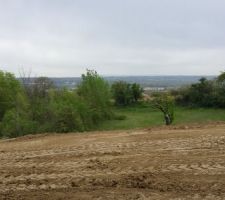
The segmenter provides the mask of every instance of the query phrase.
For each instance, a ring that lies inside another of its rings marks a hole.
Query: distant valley
[[[104,78],[111,84],[116,81],[125,81],[131,83],[137,83],[147,90],[161,90],[171,88],[177,88],[194,83],[198,82],[198,81],[202,76],[105,76]],[[80,77],[64,77],[62,78],[51,78],[57,87],[59,87],[76,88],[79,83],[80,83],[81,79]],[[210,80],[214,79],[216,77],[214,76],[203,76]]]

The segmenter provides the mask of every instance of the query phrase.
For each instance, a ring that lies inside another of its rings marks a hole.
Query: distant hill
[[[131,83],[137,83],[141,85],[143,87],[157,87],[170,88],[179,87],[190,84],[198,82],[198,81],[202,76],[106,76],[105,79],[111,84],[116,81],[122,80]],[[73,88],[77,86],[81,80],[81,78],[77,77],[66,77],[64,78],[51,78],[58,87],[66,87]],[[214,76],[203,76],[205,77],[210,80],[214,79],[216,77]]]
[[[131,83],[137,83],[141,85],[142,87],[147,88],[175,88],[194,83],[198,82],[198,81],[202,76],[105,76],[104,79],[108,81],[111,84],[116,81],[125,81]],[[76,88],[79,83],[80,83],[81,79],[80,77],[64,77],[56,78],[58,77],[54,78],[51,78],[57,87],[61,87]],[[210,80],[214,79],[216,77],[214,76],[203,76],[205,77]],[[31,78],[31,82],[33,79],[35,78]]]

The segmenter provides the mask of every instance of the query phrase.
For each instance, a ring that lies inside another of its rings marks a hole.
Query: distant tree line
[[[70,90],[66,88],[60,89],[55,87],[52,81],[46,77],[40,77],[31,82],[29,81],[29,77],[23,77],[21,82],[11,73],[0,71],[0,137],[15,137],[27,134],[30,134],[46,132],[66,132],[91,130],[102,121],[113,118],[111,106],[111,98],[110,87],[107,82],[94,71],[88,70],[87,73],[82,75],[82,81],[76,90]]]
[[[103,121],[112,119],[121,118],[112,111],[113,102],[117,105],[121,104],[126,105],[137,102],[141,96],[142,88],[137,84],[130,84],[123,82],[115,83],[112,87],[101,77],[93,70],[87,70],[86,74],[83,74],[81,78],[81,82],[76,89],[61,88],[57,88],[50,78],[44,77],[32,78],[25,75],[18,80],[13,74],[6,72],[0,71],[0,137],[15,137],[30,134],[49,132],[63,132],[86,131],[94,129]],[[123,91],[117,85],[125,86],[125,90]],[[120,96],[120,92],[125,92],[123,97]],[[111,101],[114,96],[114,102]]]
[[[82,75],[80,83],[76,89],[61,88],[57,88],[50,78],[44,77],[32,78],[24,76],[18,80],[13,74],[6,72],[0,71],[0,137],[15,137],[30,134],[49,132],[67,132],[86,131],[95,129],[100,124],[106,120],[117,119],[125,119],[125,116],[119,116],[113,112],[113,105],[121,107],[131,106],[139,103],[143,95],[143,89],[139,84],[135,83],[131,84],[123,81],[119,81],[115,82],[111,85],[93,70],[89,70]],[[170,125],[174,120],[174,105],[196,107],[212,107],[225,108],[225,71],[214,80],[208,80],[202,77],[199,82],[167,93],[163,92],[151,96],[147,103],[150,106],[162,112],[166,125]]]
[[[177,90],[171,91],[171,93],[175,98],[176,104],[183,106],[198,107],[204,107],[208,108],[212,107],[216,108],[225,108],[225,72],[222,72],[218,77],[213,80],[207,80],[206,78],[202,77],[199,81],[199,82],[182,88]]]

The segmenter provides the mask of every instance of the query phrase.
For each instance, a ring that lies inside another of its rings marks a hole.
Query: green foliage
[[[93,123],[96,124],[106,119],[110,119],[112,116],[112,114],[110,102],[111,97],[109,84],[93,70],[87,70],[87,73],[82,75],[82,81],[79,86],[77,92],[83,102],[85,102],[90,110],[90,111],[92,118]]]
[[[0,128],[1,128],[1,136],[6,137],[16,137],[21,136],[27,134],[35,133],[37,128],[37,123],[33,122],[35,121],[30,120],[26,113],[22,113],[15,109],[10,109],[12,110],[8,110],[4,116],[3,120],[2,120]]]
[[[114,120],[124,120],[128,117],[125,115],[121,115],[115,114],[113,117]]]
[[[15,137],[20,136],[31,133],[35,133],[35,131],[37,127],[37,123],[36,123],[30,119],[30,115],[29,110],[27,99],[26,100],[25,96],[21,93],[15,97],[15,102],[14,107],[7,110],[0,124],[0,130],[1,136],[6,137]]]
[[[218,76],[216,80],[210,81],[204,78],[201,78],[198,83],[193,84],[190,86],[181,89],[176,91],[176,94],[173,90],[173,95],[175,96],[176,102],[179,105],[195,107],[216,107],[225,108],[225,89],[224,78],[225,76],[223,72],[222,74]]]
[[[216,106],[221,108],[225,108],[225,72],[221,72],[221,73],[217,78],[214,84],[214,97]]]
[[[87,73],[82,75],[82,81],[76,90],[60,89],[55,87],[49,78],[44,77],[40,77],[34,80],[32,78],[32,84],[23,84],[27,81],[21,83],[10,73],[0,71],[0,137],[15,137],[30,134],[46,132],[70,132],[83,131],[97,129],[125,129],[145,127],[162,124],[161,115],[163,113],[166,124],[188,122],[201,122],[205,120],[215,120],[224,119],[224,113],[220,110],[214,110],[174,108],[174,98],[178,104],[199,107],[218,107],[225,108],[225,78],[224,71],[215,81],[210,81],[203,78],[197,83],[181,89],[172,91],[170,95],[163,93],[157,93],[150,95],[154,100],[149,104],[142,102],[135,104],[141,97],[143,91],[139,84],[131,84],[119,81],[113,84],[111,90],[107,82],[94,71],[87,69]],[[123,105],[121,106],[133,105],[126,107],[114,108],[115,114],[112,109],[111,102],[111,91],[115,100],[116,105]],[[176,110],[176,119],[174,122],[174,109]]]
[[[21,135],[25,133],[30,133],[32,128],[30,125],[29,113],[28,104],[26,97],[20,83],[15,77],[12,73],[4,72],[0,71],[0,136],[3,137],[15,137]]]
[[[53,132],[66,132],[90,130],[97,126],[101,122],[107,119],[111,119],[113,116],[110,103],[111,97],[110,89],[108,83],[94,71],[88,70],[87,73],[82,75],[82,81],[76,92],[66,89],[62,89],[56,88],[51,80],[46,77],[41,77],[34,79],[23,77],[22,80],[22,85],[11,73],[0,72],[0,137],[16,137],[32,133]]]
[[[51,90],[53,90],[55,87],[53,83],[49,78],[45,77],[39,77],[37,78],[36,78],[29,84],[25,86],[24,87],[26,92],[30,107],[31,115],[33,120],[38,122],[41,126],[46,123],[51,116],[51,110],[49,110],[50,98],[49,94]],[[44,130],[42,131],[48,131],[46,130],[48,129]]]
[[[80,97],[78,97],[74,91],[69,91],[65,89],[57,91],[56,91],[52,93],[51,100],[51,108],[53,112],[53,124],[52,122],[53,127],[51,128],[57,132],[64,132],[81,131],[88,130],[92,125],[91,117],[89,114],[90,111],[85,103],[81,101]]]
[[[134,82],[131,86],[132,95],[134,103],[135,102],[136,102],[140,99],[142,98],[143,90],[143,89],[139,84],[135,83]]]
[[[213,83],[204,78],[201,78],[197,84],[192,84],[190,88],[190,92],[189,95],[190,101],[199,106],[209,107],[213,105],[213,94],[212,96],[213,90]]]
[[[115,102],[116,105],[119,106],[125,106],[130,105],[133,103],[137,103],[138,101],[142,96],[143,90],[140,85],[136,83],[132,84],[126,83],[128,82],[120,81],[116,81],[112,86],[112,92]]]
[[[153,107],[161,111],[162,112],[164,116],[165,124],[168,125],[172,124],[174,120],[174,99],[173,97],[163,93],[163,94],[157,97],[156,97],[150,102]]]
[[[220,72],[222,73],[218,76],[216,80],[217,80],[217,82],[221,83],[219,84],[224,84],[225,80],[225,72]]]
[[[0,71],[0,121],[2,120],[6,111],[15,107],[15,100],[17,95],[22,92],[21,86],[19,82],[15,77],[13,74],[6,72]]]
[[[132,95],[130,87],[130,84],[127,83],[123,81],[117,81],[119,82],[115,82],[112,86],[112,91],[115,102],[116,105],[121,106],[125,106],[130,104],[132,99]]]

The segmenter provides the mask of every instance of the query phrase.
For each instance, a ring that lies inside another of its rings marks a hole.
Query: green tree
[[[50,91],[55,89],[54,83],[53,82],[50,78],[46,77],[39,77],[34,79],[24,88],[26,88],[27,96],[29,101],[31,114],[33,120],[38,122],[40,125],[39,127],[44,131],[48,131],[48,125],[46,124],[52,116],[52,114],[49,106],[50,102],[50,98],[49,93]]]
[[[6,82],[8,81],[8,83],[4,85],[13,86],[15,87],[8,87],[6,93],[6,95],[10,95],[6,98],[7,100],[5,104],[2,104],[3,108],[5,111],[0,123],[0,136],[5,137],[15,137],[24,135],[29,133],[33,133],[35,129],[35,127],[30,118],[29,105],[26,97],[24,92],[21,87],[19,82],[14,77],[10,75]],[[14,91],[13,95],[11,92]],[[11,83],[13,82],[14,84]]]
[[[214,107],[216,104],[216,92],[217,90],[214,81],[207,80],[207,79],[203,77],[203,78],[200,79],[198,83],[192,84],[191,86],[184,88],[180,90],[178,95],[177,96],[176,101],[182,105],[194,106],[207,107]]]
[[[17,80],[13,74],[6,72],[0,71],[0,122],[4,116],[5,112],[10,109],[14,107],[15,107],[17,96],[18,94],[22,93],[22,88],[19,81]]]
[[[140,98],[142,97],[143,91],[143,90],[140,85],[136,83],[132,84],[128,83],[124,81],[118,81],[112,84],[112,92],[115,102],[116,105],[121,106],[125,106],[129,105],[133,103],[137,103]]]
[[[106,119],[110,119],[112,117],[112,113],[110,101],[111,97],[109,84],[101,77],[98,75],[96,71],[92,70],[87,70],[86,74],[82,74],[82,80],[77,90],[78,95],[79,95],[83,102],[85,102],[91,111],[90,113],[94,124],[98,124],[101,121]]]
[[[28,134],[35,133],[37,132],[38,124],[34,121],[31,120],[28,112],[26,112],[26,110],[19,108],[12,108],[6,112],[1,123],[0,124],[0,129],[1,131],[0,136],[5,137],[15,137],[22,136]]]
[[[130,86],[131,85],[123,81],[118,81],[112,84],[112,91],[113,97],[115,101],[115,104],[119,106],[126,106],[130,104],[131,104],[132,100],[132,91]]]
[[[131,86],[132,92],[132,94],[134,102],[138,102],[138,100],[142,98],[143,90],[143,89],[139,84],[135,83],[134,82]]]
[[[69,90],[64,88],[64,89],[59,90],[55,91],[52,91],[51,96],[51,103],[50,103],[53,115],[52,120],[53,118],[52,129],[53,130],[57,132],[64,132],[81,131],[88,130],[93,126],[92,121],[90,113],[90,110],[86,104],[80,98],[74,91],[69,91]]]
[[[214,92],[216,101],[215,104],[216,105],[219,107],[220,107],[224,108],[225,106],[225,72],[221,72],[221,73],[216,79],[214,86]]]
[[[169,94],[162,94],[162,95],[155,97],[153,101],[152,99],[151,105],[155,108],[159,110],[163,113],[166,126],[167,125],[169,125],[173,123],[174,119],[174,99],[173,97],[168,95]]]
[[[219,76],[216,78],[217,82],[219,82],[221,84],[225,82],[225,72],[221,72]]]

